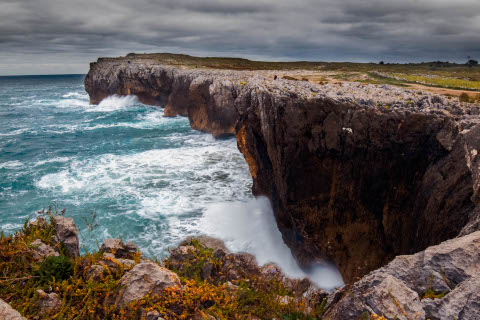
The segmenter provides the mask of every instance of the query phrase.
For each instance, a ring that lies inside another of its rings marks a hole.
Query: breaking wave
[[[257,262],[261,265],[271,262],[277,264],[287,276],[295,278],[308,277],[323,289],[330,290],[343,285],[343,280],[337,268],[332,264],[325,262],[305,270],[299,267],[290,250],[285,244],[279,231],[268,199],[262,197],[244,202],[239,202],[214,204],[209,206],[200,221],[200,230],[209,235],[223,239],[229,249],[235,252],[249,252],[256,256]]]

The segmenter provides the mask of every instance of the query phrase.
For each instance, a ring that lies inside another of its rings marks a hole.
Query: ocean
[[[341,284],[341,278],[335,268],[326,264],[307,271],[298,267],[289,250],[283,243],[267,198],[254,199],[251,193],[252,180],[244,158],[237,148],[235,138],[214,139],[211,135],[192,130],[186,117],[165,118],[161,108],[143,105],[133,96],[107,98],[98,105],[91,105],[83,86],[84,75],[60,75],[56,76],[24,76],[0,77],[0,231],[8,234],[19,230],[27,218],[34,219],[40,209],[51,207],[59,211],[66,209],[65,215],[74,218],[80,233],[81,250],[94,250],[108,237],[121,237],[124,242],[133,241],[146,256],[164,258],[169,250],[188,235],[207,234],[222,238],[232,251],[245,251],[255,254],[259,263],[274,262],[280,265],[285,273],[293,277],[310,276],[315,282],[328,289]],[[94,228],[91,232],[86,221],[90,223],[95,215]]]

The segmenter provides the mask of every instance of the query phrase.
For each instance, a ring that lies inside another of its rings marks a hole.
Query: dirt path
[[[405,83],[405,85],[409,87],[409,88],[428,91],[438,94],[445,95],[449,95],[458,96],[463,93],[467,93],[469,96],[473,97],[479,94],[480,94],[480,92],[478,91],[465,90],[451,89],[446,88],[436,87],[427,86],[419,84],[415,84]]]

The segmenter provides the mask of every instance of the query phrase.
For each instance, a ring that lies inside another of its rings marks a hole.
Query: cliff
[[[192,128],[212,133],[215,137],[236,134],[239,149],[244,155],[253,178],[253,194],[268,196],[272,203],[277,223],[285,241],[299,261],[307,265],[326,258],[335,261],[347,284],[389,262],[397,255],[416,253],[441,242],[478,229],[478,191],[480,184],[478,159],[479,109],[473,105],[458,103],[447,98],[385,85],[378,86],[353,83],[320,85],[307,82],[273,79],[274,74],[288,74],[288,72],[215,70],[167,65],[155,60],[127,57],[115,59],[101,59],[92,64],[84,83],[93,104],[110,95],[136,95],[142,103],[165,107],[166,116],[184,115],[189,117]]]

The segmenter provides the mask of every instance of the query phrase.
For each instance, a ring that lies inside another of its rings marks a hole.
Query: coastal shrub
[[[464,92],[461,95],[460,93],[459,100],[461,102],[469,102],[470,100],[470,98],[468,94]]]
[[[436,299],[440,299],[444,297],[448,292],[449,291],[441,292],[437,292],[437,291],[433,289],[433,274],[430,274],[429,281],[429,285],[426,291],[422,297],[421,299],[432,299],[432,300]],[[441,272],[442,276],[447,285],[451,288],[452,288],[450,283],[444,274],[442,270]]]
[[[247,319],[253,316],[264,318],[313,320],[318,319],[322,308],[317,307],[307,312],[306,300],[293,299],[291,291],[283,286],[282,282],[277,279],[266,279],[260,275],[252,275],[238,269],[239,280],[232,280],[234,284],[228,282],[209,279],[202,279],[201,272],[205,265],[212,265],[215,272],[221,277],[222,266],[224,262],[221,257],[216,257],[211,249],[205,248],[196,241],[192,241],[193,251],[177,270],[183,285],[183,288],[169,288],[163,291],[161,295],[147,295],[143,299],[121,306],[117,302],[121,292],[120,279],[134,267],[120,264],[114,266],[105,264],[105,259],[101,251],[87,253],[76,258],[70,258],[64,255],[56,257],[51,256],[43,260],[35,260],[31,252],[30,244],[37,239],[48,245],[61,250],[58,244],[52,243],[52,236],[55,231],[52,217],[58,213],[49,211],[44,214],[46,218],[39,223],[26,222],[23,228],[14,234],[6,235],[0,232],[0,297],[28,319],[113,319],[124,320],[135,319],[151,310],[157,310],[163,319],[191,319],[200,313],[212,315],[219,319]],[[49,311],[40,317],[38,304],[40,298],[37,292],[40,288],[47,293],[56,293],[62,302],[58,309]],[[101,265],[104,269],[95,280],[90,273],[91,267]],[[142,253],[138,252],[125,257],[139,263]],[[280,297],[289,297],[288,304],[282,303]],[[165,260],[159,264],[169,267],[169,259]]]
[[[74,269],[74,264],[69,258],[64,255],[58,256],[51,256],[45,259],[42,263],[37,273],[40,282],[45,283],[49,283],[53,281],[60,281],[68,279],[73,273]]]

